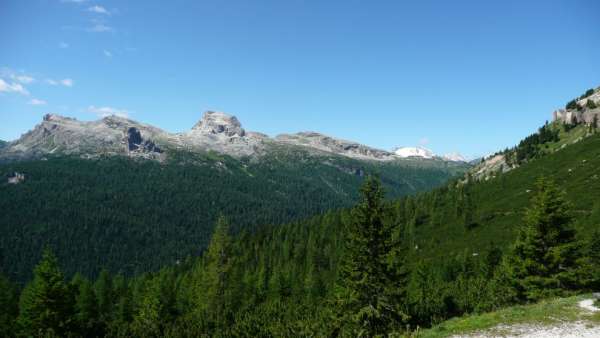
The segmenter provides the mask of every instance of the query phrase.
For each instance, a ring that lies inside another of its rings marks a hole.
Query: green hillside
[[[493,311],[527,300],[515,284],[518,280],[511,265],[516,256],[512,250],[519,228],[523,227],[524,209],[532,205],[532,198],[554,185],[535,187],[534,183],[542,175],[555,182],[558,190],[566,191],[567,214],[572,215],[578,236],[572,244],[577,256],[568,271],[575,284],[546,284],[545,293],[532,296],[532,300],[544,299],[545,295],[571,295],[600,286],[598,236],[589,235],[600,228],[600,208],[595,196],[599,196],[600,134],[594,134],[559,150],[530,158],[512,171],[487,180],[462,184],[457,180],[446,186],[413,196],[390,200],[381,206],[368,204],[363,213],[381,209],[376,219],[380,219],[386,234],[382,238],[392,250],[385,255],[385,265],[395,277],[391,279],[368,279],[378,285],[364,289],[391,292],[388,299],[407,317],[394,325],[382,327],[387,332],[433,326],[460,315]],[[348,254],[347,242],[357,233],[348,231],[360,217],[355,210],[343,209],[286,224],[261,226],[253,233],[243,231],[234,238],[228,236],[227,222],[222,222],[212,240],[207,254],[200,259],[192,258],[151,273],[144,273],[131,279],[105,272],[93,284],[79,276],[71,284],[79,293],[72,296],[82,301],[92,293],[104,309],[101,315],[86,314],[87,326],[68,329],[110,336],[195,336],[203,333],[218,336],[245,336],[290,337],[347,334],[357,331],[343,324],[343,317],[338,317],[340,293],[345,284],[340,282],[348,263],[342,263],[342,258]],[[72,164],[78,166],[78,174],[89,171],[93,177],[110,177],[101,184],[108,185],[118,175],[99,175],[111,164],[128,179],[153,191],[158,184],[146,184],[156,176],[144,176],[144,185],[132,177],[145,172],[166,171],[170,176],[193,177],[193,170],[183,165],[178,170],[144,162],[141,170],[126,175],[128,162],[98,162],[62,159],[58,176],[70,173]],[[68,272],[86,259],[67,257],[58,245],[59,262]],[[371,250],[361,261],[367,269],[379,259]],[[257,170],[249,164],[243,169],[255,178],[268,169]],[[374,170],[387,182],[390,168],[383,166]],[[111,255],[119,246],[115,244],[104,253],[114,259],[129,259],[123,256]],[[233,228],[242,228],[243,220],[234,216],[229,217]],[[192,206],[186,204],[173,215],[170,224],[177,224],[177,215]],[[168,238],[172,235],[166,227],[157,231],[157,237]],[[52,255],[46,255],[42,265],[54,269]],[[15,164],[10,170],[32,169],[32,164]],[[389,197],[397,196],[399,192],[389,183],[386,187]],[[3,189],[27,188],[27,179],[21,187],[4,185]],[[303,189],[288,192],[299,199]],[[182,247],[187,243],[183,235],[176,244]],[[558,222],[569,222],[569,218],[558,215]],[[563,203],[559,193],[551,203]],[[67,232],[66,238],[73,241],[78,237]],[[135,243],[137,250],[143,250],[145,243]],[[121,207],[114,204],[113,214],[117,215]],[[29,238],[19,233],[8,238]],[[102,193],[104,200],[117,195]],[[31,253],[32,261],[39,259],[39,254]],[[0,298],[10,300],[12,292]],[[154,213],[144,209],[147,218]],[[286,185],[294,182],[288,175]],[[117,239],[121,237],[112,235],[104,238]],[[367,243],[355,238],[353,243]],[[112,229],[95,227],[96,231]],[[271,188],[264,196],[272,196]],[[3,249],[11,243],[5,240]],[[86,251],[71,252],[80,255]]]
[[[216,217],[221,213],[230,217],[237,231],[253,232],[257,225],[278,224],[300,219],[332,209],[348,207],[355,203],[363,176],[370,173],[379,173],[392,198],[438,187],[467,169],[466,165],[437,161],[405,160],[385,163],[360,161],[338,156],[314,156],[301,150],[291,151],[276,151],[261,160],[238,160],[212,153],[201,155],[181,153],[166,164],[150,161],[137,161],[121,157],[108,157],[94,160],[63,157],[52,157],[44,161],[19,162],[0,165],[0,260],[3,272],[12,279],[20,282],[27,281],[44,245],[48,245],[55,251],[69,275],[79,272],[94,277],[103,266],[114,273],[137,274],[173,264],[189,256],[199,256],[209,240]],[[25,173],[25,181],[15,185],[6,183],[14,172]]]

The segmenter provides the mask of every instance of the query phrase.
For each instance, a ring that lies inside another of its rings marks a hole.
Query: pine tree
[[[74,319],[73,312],[73,295],[70,290],[59,267],[57,259],[49,249],[45,249],[41,260],[34,270],[34,278],[26,287],[21,294],[20,303],[20,310],[18,322],[25,335],[34,336],[56,335],[61,336],[65,336],[72,328]]]
[[[157,278],[154,279],[149,281],[147,284],[132,325],[134,332],[141,337],[160,337],[161,320],[160,284]]]
[[[390,240],[391,234],[390,229],[384,222],[385,207],[383,202],[384,194],[379,180],[373,177],[368,177],[361,189],[362,199],[352,212],[352,219],[347,230],[346,245],[339,272],[339,277],[336,284],[336,291],[335,308],[338,334],[369,337],[385,334],[393,329],[399,328],[404,316],[390,289],[395,286],[391,278],[393,273],[387,264],[388,256],[391,250]]]
[[[98,302],[98,310],[99,316],[101,321],[108,322],[112,320],[112,314],[113,306],[115,301],[114,296],[112,283],[112,279],[109,273],[106,269],[102,269],[102,270],[97,280],[94,285],[94,287]]]
[[[76,274],[71,283],[75,293],[75,318],[78,329],[80,335],[87,337],[92,337],[101,336],[97,321],[98,311],[97,300],[94,291],[90,282],[79,274]]]
[[[597,103],[596,105],[595,101],[591,100],[587,100],[586,104],[586,108],[591,109],[596,109],[597,107]]]
[[[199,294],[199,308],[203,313],[208,315],[211,322],[218,327],[224,327],[229,321],[228,310],[232,310],[229,305],[231,298],[229,293],[231,284],[231,276],[233,261],[233,256],[232,241],[230,233],[230,226],[227,220],[222,215],[218,220],[205,257],[205,267],[201,277]]]
[[[596,229],[589,238],[584,248],[582,257],[579,259],[578,263],[580,267],[579,272],[578,280],[582,282],[586,289],[597,292],[600,291],[600,229]]]
[[[512,276],[514,280],[518,297],[523,300],[537,300],[545,297],[562,294],[566,290],[576,287],[576,261],[578,257],[578,246],[575,240],[575,231],[570,227],[572,218],[569,212],[569,205],[564,198],[564,193],[560,191],[554,183],[542,177],[537,183],[537,191],[524,218],[524,224],[514,245],[512,254],[509,260]]]

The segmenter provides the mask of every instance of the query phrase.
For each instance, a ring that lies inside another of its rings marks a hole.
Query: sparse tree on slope
[[[393,272],[387,261],[391,250],[390,229],[384,222],[385,207],[383,202],[384,194],[380,181],[372,177],[368,177],[361,190],[363,197],[353,211],[352,217],[347,234],[345,251],[342,260],[335,292],[336,329],[337,334],[354,336],[371,337],[383,335],[400,326],[404,316],[397,301],[395,301],[393,289],[397,287],[392,278]]]
[[[524,224],[514,245],[512,254],[509,260],[512,278],[515,283],[517,294],[523,300],[537,300],[545,297],[562,294],[566,291],[576,287],[576,261],[578,257],[578,246],[575,240],[575,232],[571,227],[572,217],[569,212],[569,206],[562,193],[554,183],[542,177],[537,183],[537,192],[533,199],[530,207],[526,212]]]

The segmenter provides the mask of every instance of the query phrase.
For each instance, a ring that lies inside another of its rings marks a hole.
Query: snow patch
[[[431,150],[421,147],[399,147],[394,150],[394,154],[399,157],[402,158],[413,157],[417,157],[429,159],[433,158],[436,156]]]

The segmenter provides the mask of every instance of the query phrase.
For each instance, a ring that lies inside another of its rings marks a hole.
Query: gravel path
[[[582,321],[560,323],[552,325],[531,324],[499,325],[491,329],[482,332],[478,332],[466,335],[456,335],[452,338],[490,338],[494,337],[511,338],[600,338],[600,325]],[[578,304],[584,311],[595,312],[600,311],[600,308],[596,307],[593,299],[587,299],[579,302]]]

